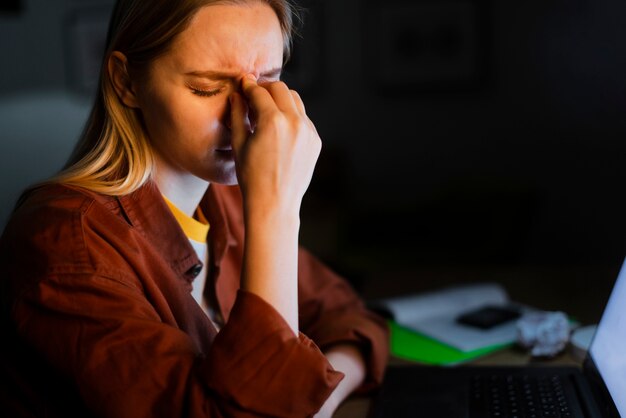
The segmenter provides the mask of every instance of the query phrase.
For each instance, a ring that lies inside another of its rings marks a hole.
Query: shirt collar
[[[211,226],[209,233],[209,240],[212,247],[212,256],[211,260],[217,268],[224,257],[229,246],[237,245],[229,220],[233,222],[232,215],[228,213],[224,199],[225,191],[233,186],[226,186],[215,184],[211,184],[207,192],[200,203],[200,207]]]
[[[155,182],[149,181],[133,193],[118,198],[121,207],[132,226],[148,239],[159,253],[164,257],[177,273],[192,281],[202,267],[202,263],[164,200]],[[213,247],[211,261],[219,267],[229,245],[233,245],[235,241],[228,224],[226,211],[223,200],[220,194],[223,186],[211,184],[201,201],[200,206],[211,226],[209,234],[210,245]]]
[[[198,219],[196,219],[181,210],[171,201],[164,195],[161,195],[174,216],[188,238],[198,243],[205,244],[207,243],[207,234],[210,229],[210,225],[202,214],[202,210],[198,207],[195,212]]]
[[[197,266],[201,268],[202,264],[190,243],[163,199],[156,183],[150,181],[131,194],[125,195],[118,198],[121,207],[132,226],[143,235],[172,267],[177,274],[181,275],[190,282],[195,278],[194,271],[199,270]]]

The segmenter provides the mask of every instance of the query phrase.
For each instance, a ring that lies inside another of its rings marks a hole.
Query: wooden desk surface
[[[569,347],[553,359],[534,359],[526,352],[520,349],[514,348],[507,349],[493,353],[468,363],[472,365],[518,365],[535,364],[558,365],[566,365],[581,366],[583,359]],[[342,404],[334,415],[334,418],[366,418],[370,404],[370,399],[367,397],[352,397]],[[389,362],[391,364],[415,364],[404,360],[393,357]]]

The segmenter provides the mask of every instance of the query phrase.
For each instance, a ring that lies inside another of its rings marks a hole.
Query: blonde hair
[[[284,63],[289,59],[296,12],[293,5],[285,0],[118,0],[115,6],[109,28],[105,52],[100,74],[100,86],[89,118],[79,141],[63,170],[49,181],[79,186],[106,195],[123,195],[131,193],[141,187],[150,177],[153,171],[153,158],[152,149],[138,111],[124,105],[120,100],[111,82],[107,66],[108,59],[114,51],[121,51],[128,59],[128,69],[133,73],[144,72],[152,61],[166,52],[177,36],[186,29],[196,12],[202,7],[213,4],[241,4],[258,1],[268,4],[275,12],[279,20],[284,40]]]

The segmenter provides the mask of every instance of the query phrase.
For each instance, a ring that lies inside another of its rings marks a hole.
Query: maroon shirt
[[[211,185],[200,206],[212,226],[209,235],[210,258],[206,294],[226,323],[219,333],[191,295],[191,283],[203,265],[152,182],[132,194],[115,198],[68,186],[48,185],[30,192],[13,215],[0,241],[0,284],[2,292],[2,334],[7,336],[0,352],[0,409],[1,416],[90,417],[250,417],[257,416],[302,417],[314,415],[342,378],[320,352],[340,343],[356,344],[366,359],[368,371],[364,391],[380,382],[388,353],[387,329],[381,319],[367,311],[351,287],[302,248],[299,253],[299,275],[300,335],[296,338],[286,322],[273,307],[255,295],[239,289],[243,251],[244,229],[239,188]]]

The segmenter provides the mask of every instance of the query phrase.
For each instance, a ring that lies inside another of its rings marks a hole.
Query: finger
[[[320,137],[315,125],[309,118],[307,118],[308,122],[310,125],[314,133],[318,138]]]
[[[315,135],[319,136],[318,132],[315,125],[314,124],[306,114],[306,109],[301,97],[298,92],[294,90],[290,90],[290,92],[293,98],[295,104],[297,108],[301,115],[305,117],[307,121]]]
[[[279,110],[285,113],[292,112],[299,112],[292,95],[289,89],[285,83],[280,81],[274,82],[261,84],[262,87],[266,88],[271,95]]]
[[[229,98],[230,99],[231,135],[232,146],[235,153],[235,156],[240,155],[240,151],[245,143],[246,140],[249,135],[249,125],[247,122],[247,107],[241,95],[234,91]]]
[[[249,105],[254,111],[258,116],[258,114],[275,110],[277,106],[268,90],[258,85],[256,78],[252,75],[247,75],[242,78],[242,89],[243,95],[247,98]]]
[[[306,110],[303,102],[298,92],[294,90],[290,90],[293,100],[297,108],[301,115],[306,115]]]
[[[306,120],[315,136],[319,138],[319,134],[314,123],[311,120],[306,114],[305,106],[298,92],[294,90],[289,90],[292,96],[295,104],[299,112]]]

